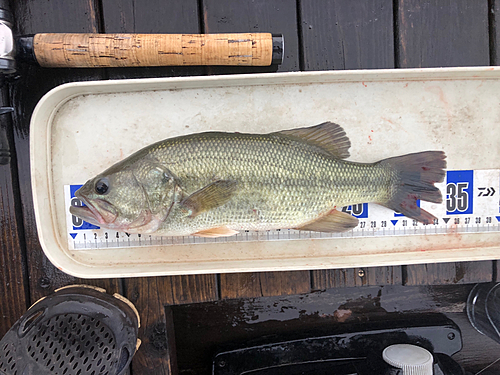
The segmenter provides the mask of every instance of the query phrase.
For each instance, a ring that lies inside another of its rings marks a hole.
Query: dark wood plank
[[[168,305],[213,301],[217,299],[215,275],[201,275],[193,276],[158,277],[125,279],[125,286],[126,295],[137,308],[141,317],[141,327],[138,334],[143,343],[133,359],[132,366],[133,374],[145,374],[154,368],[155,374],[176,374],[175,353],[175,344],[173,338],[173,328]]]
[[[206,275],[191,275],[167,277],[170,282],[171,298],[167,303],[171,305],[175,305],[189,303],[196,303],[216,300],[218,298],[217,281],[216,275],[212,274]]]
[[[16,0],[10,1],[15,20],[14,25],[18,35],[27,35],[35,33],[70,32],[82,33],[95,32],[99,32],[97,10],[93,1],[85,0],[74,0],[68,5],[68,1],[60,0],[51,1],[29,0]]]
[[[132,362],[132,372],[138,374],[144,374],[154,369],[154,374],[165,375],[174,373],[175,368],[174,361],[175,355],[171,342],[167,341],[167,326],[170,325],[166,318],[165,311],[165,305],[172,301],[170,280],[166,278],[153,277],[149,278],[129,279],[125,281],[125,288],[127,296],[138,310],[141,318],[141,326],[139,330],[139,336],[142,341],[142,343]]]
[[[180,1],[166,0],[148,0],[147,2],[134,0],[107,0],[102,2],[104,29],[105,33],[199,33],[198,0],[186,0]]]
[[[482,65],[489,65],[488,10],[488,0],[399,0],[397,15],[397,30],[399,30],[397,47],[399,66],[404,68],[419,67],[477,66]]]
[[[27,278],[24,271],[25,263],[21,242],[22,224],[16,213],[16,207],[20,204],[18,195],[14,192],[18,189],[13,185],[17,182],[12,176],[13,168],[15,168],[15,156],[11,159],[13,164],[0,165],[0,279],[0,304],[1,308],[0,321],[0,338],[4,335],[16,321],[27,309],[29,302],[26,298],[27,294]],[[12,142],[12,134],[9,128],[11,124],[9,120],[9,115],[3,115],[0,119],[0,131],[3,131],[6,136],[7,145]],[[0,106],[6,105],[6,100],[0,100]]]
[[[398,36],[397,51],[398,65],[402,68],[489,65],[488,24],[488,0],[437,1],[399,0],[397,14],[397,24]],[[437,284],[461,282],[477,282],[491,280],[493,267],[491,262],[479,262],[470,264],[458,263],[412,265],[407,267],[407,279],[405,283],[410,285]]]
[[[354,268],[350,268],[346,269],[318,270],[312,271],[312,290],[323,290],[331,288],[346,287],[351,287],[356,286],[361,283],[360,277],[358,274],[358,269]]]
[[[273,296],[297,294],[306,293],[310,291],[310,281],[309,272],[305,271],[291,271],[287,272],[269,272],[247,273],[225,274],[220,274],[221,295],[220,297],[224,299],[229,298],[248,298],[266,296]]]
[[[493,261],[479,261],[477,262],[465,262],[445,263],[427,264],[407,266],[407,276],[405,281],[405,285],[434,285],[457,284],[465,284],[487,282],[493,281]]]
[[[393,9],[391,0],[380,0],[368,2],[315,0],[300,2],[301,33],[303,46],[303,70],[392,68],[394,68],[394,59]],[[394,267],[375,267],[363,269],[349,269],[321,270],[312,272],[312,289],[317,290],[338,287],[348,287],[368,285],[381,285],[402,284],[402,270],[400,266]]]
[[[297,24],[296,3],[290,0],[277,0],[273,1],[259,0],[247,0],[235,2],[228,0],[202,0],[203,7],[204,33],[244,32],[270,32],[284,35],[285,43],[285,55],[283,64],[278,67],[278,71],[294,71],[299,70],[299,54]],[[262,273],[228,274],[221,275],[221,288],[220,292],[221,298],[230,298],[245,297],[294,293],[301,293],[310,289],[310,282],[309,271],[285,273],[268,272]],[[257,72],[275,71],[273,67],[258,68],[252,67],[235,67],[229,68],[209,67],[209,74],[218,74]]]
[[[136,306],[143,321],[140,333],[142,344],[132,363],[133,372],[139,374],[149,373],[153,368],[156,374],[171,374],[176,372],[175,355],[175,344],[172,339],[173,330],[168,305],[216,300],[218,295],[216,275],[191,275],[189,276],[138,278],[125,280],[125,294]],[[131,0],[111,0],[103,2],[103,28],[108,33],[116,32],[129,33],[200,33],[200,26],[197,0],[190,0],[179,2],[171,1],[167,2],[158,0],[143,2]],[[135,68],[107,69],[107,76],[113,79],[181,76],[206,74],[206,67],[157,67],[153,68]]]
[[[329,331],[336,333],[348,331],[350,327],[362,330],[377,322],[390,327],[397,324],[399,319],[415,322],[431,321],[437,314],[444,314],[458,325],[462,336],[463,348],[452,357],[471,374],[498,374],[498,363],[489,371],[479,372],[498,358],[497,343],[476,331],[469,322],[464,310],[465,304],[472,285],[455,285],[412,287],[400,286],[339,288],[296,296],[255,298],[219,301],[214,303],[178,306],[172,307],[178,350],[179,369],[182,373],[197,374],[210,373],[214,352],[240,348],[251,342],[256,345],[267,339],[270,342],[284,338],[291,339],[328,335]],[[378,330],[382,326],[377,324]]]
[[[328,0],[316,0],[314,1],[301,1],[301,31],[303,47],[304,70],[355,69],[386,68],[394,68],[393,7],[392,0],[380,0],[364,2],[360,1]]]
[[[103,30],[107,33],[170,33],[174,34],[191,33],[201,33],[200,26],[197,0],[173,1],[152,0],[145,2],[133,0],[107,0],[102,2],[103,18]],[[196,75],[206,74],[206,67],[182,67],[123,68],[107,69],[108,76],[113,79],[128,78],[138,78],[161,77]]]
[[[299,71],[299,51],[297,25],[296,1],[290,0],[242,0],[238,1],[224,0],[202,0],[204,17],[204,33],[252,32],[269,32],[277,34],[283,34],[285,42],[284,60],[282,65],[278,66],[278,71]],[[219,74],[274,71],[274,67],[261,68],[249,67],[242,67],[238,68],[209,68],[210,74]]]
[[[312,290],[322,290],[332,288],[344,287],[367,286],[397,285],[401,285],[403,280],[402,271],[402,267],[386,266],[388,267],[377,267],[359,268],[312,271]]]
[[[41,97],[51,89],[60,84],[73,81],[100,79],[103,75],[103,71],[99,69],[44,69],[32,66],[20,65],[19,69],[20,79],[10,88],[11,102],[15,110],[13,117],[14,121],[14,134],[23,218],[24,222],[28,269],[30,277],[30,286],[31,300],[35,301],[63,285],[84,283],[103,287],[110,292],[120,292],[118,280],[83,280],[72,277],[56,269],[44,255],[39,242],[35,222],[31,188],[29,152],[29,132],[30,118],[34,108]],[[93,2],[85,0],[74,0],[69,7],[67,2],[63,0],[48,1],[14,1],[12,5],[15,18],[16,34],[31,34],[41,32],[96,32],[98,28],[98,18]]]
[[[490,7],[489,12],[489,26],[490,48],[490,61],[491,65],[498,65],[500,61],[500,17],[500,0],[490,0],[489,3]]]

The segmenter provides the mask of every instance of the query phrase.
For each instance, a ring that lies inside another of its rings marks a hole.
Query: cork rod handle
[[[252,66],[267,66],[272,64],[281,63],[283,49],[282,45],[283,41],[281,36],[274,36],[269,33],[239,33],[237,34],[36,34],[33,38],[33,49],[36,60],[42,67],[125,67],[199,65],[229,65]]]

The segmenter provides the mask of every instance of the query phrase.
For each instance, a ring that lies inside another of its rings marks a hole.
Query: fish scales
[[[350,230],[358,224],[357,219],[336,209],[346,205],[370,202],[378,203],[424,223],[430,223],[435,217],[418,206],[418,199],[441,204],[442,196],[435,183],[444,181],[446,163],[444,151],[427,151],[390,158],[369,164],[348,161],[350,142],[342,128],[336,124],[327,122],[311,127],[287,130],[268,134],[250,134],[211,132],[195,134],[164,140],[142,149],[86,182],[75,194],[85,205],[70,208],[71,213],[91,223],[107,228],[134,233],[153,233],[170,236],[191,235],[214,237],[234,235],[237,230],[261,230],[295,228],[305,230],[329,232]]]
[[[315,146],[281,137],[270,135],[235,134],[229,133],[204,133],[163,142],[152,149],[150,156],[168,167],[178,178],[182,187],[188,192],[198,190],[215,180],[235,180],[238,185],[237,193],[228,203],[212,211],[203,213],[192,219],[186,218],[180,222],[174,223],[180,218],[173,218],[166,220],[159,230],[159,235],[163,230],[171,232],[173,226],[178,226],[179,235],[191,233],[194,228],[201,229],[225,225],[236,230],[265,230],[296,226],[312,220],[334,208],[354,203],[384,199],[383,186],[389,185],[392,175],[386,168],[372,164],[362,164],[349,162],[337,159]]]

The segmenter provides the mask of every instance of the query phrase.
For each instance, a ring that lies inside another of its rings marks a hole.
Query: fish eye
[[[109,188],[108,184],[109,184],[108,180],[106,178],[102,178],[96,182],[95,187],[95,192],[100,195],[103,195],[107,193]]]

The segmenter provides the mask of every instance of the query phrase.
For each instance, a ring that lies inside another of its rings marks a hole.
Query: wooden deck
[[[184,0],[11,0],[11,7],[15,15],[16,35],[44,32],[121,32],[162,33],[269,32],[284,34],[286,45],[284,62],[277,71],[464,66],[496,65],[499,60],[497,18],[500,13],[500,2],[496,0]],[[133,361],[132,371],[134,375],[175,373],[176,360],[169,328],[173,324],[166,306],[225,299],[300,294],[323,289],[357,287],[349,290],[354,299],[368,286],[397,285],[401,286],[462,285],[465,291],[472,283],[496,281],[499,267],[496,261],[469,262],[368,268],[361,274],[359,269],[202,275],[100,280],[78,280],[57,270],[44,255],[37,236],[31,192],[29,161],[29,123],[34,107],[42,96],[55,86],[71,81],[261,72],[270,71],[270,68],[216,67],[182,67],[119,69],[50,69],[21,65],[19,69],[19,79],[3,91],[3,103],[15,107],[12,124],[2,121],[1,126],[6,127],[11,144],[12,160],[10,165],[0,165],[0,335],[4,334],[30,304],[65,284],[84,283],[97,285],[126,296],[137,306],[142,320],[141,337],[143,344]],[[479,355],[475,361],[473,348],[468,362],[476,369],[488,360]],[[489,341],[475,351],[498,350],[494,343]],[[499,373],[499,365],[488,370],[482,374]],[[164,338],[165,345],[158,345],[158,337]]]

